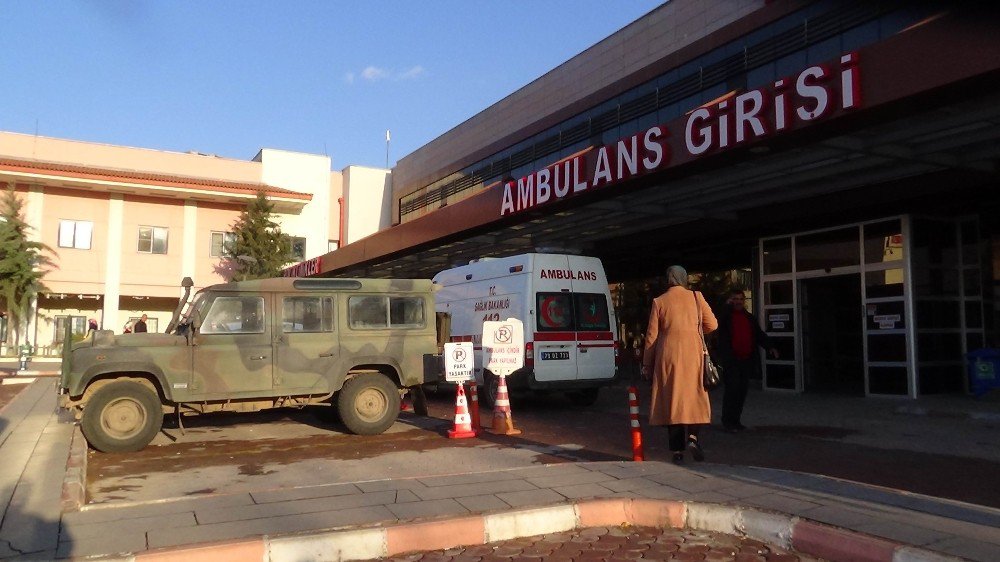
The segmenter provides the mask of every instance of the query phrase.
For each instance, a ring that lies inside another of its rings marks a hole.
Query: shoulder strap
[[[703,353],[708,353],[702,326],[702,317],[700,305],[698,301],[698,295],[696,291],[692,291],[696,306],[698,314],[698,329],[703,345]]]

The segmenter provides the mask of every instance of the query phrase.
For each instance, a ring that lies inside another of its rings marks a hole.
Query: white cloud
[[[414,79],[419,77],[425,74],[425,69],[421,65],[417,65],[404,72],[398,75],[398,79]]]
[[[386,78],[390,75],[385,69],[373,66],[367,66],[361,73],[361,77],[365,79],[370,81],[374,81]]]
[[[391,70],[372,65],[369,65],[358,73],[352,72],[345,73],[344,80],[347,84],[353,85],[357,77],[369,82],[374,82],[382,80],[389,80],[396,81],[416,79],[426,75],[426,69],[421,65],[415,65],[402,72],[395,72]]]

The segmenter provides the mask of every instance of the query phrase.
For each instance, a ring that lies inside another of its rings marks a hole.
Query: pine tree
[[[239,281],[280,276],[282,268],[292,260],[291,238],[281,232],[280,226],[272,219],[274,205],[268,201],[263,192],[258,192],[256,198],[251,202],[232,226],[234,240],[224,245],[223,254],[232,273],[232,280]]]
[[[31,227],[26,223],[22,215],[23,203],[10,185],[0,199],[0,307],[6,310],[15,334],[15,345],[20,344],[20,333],[29,316],[31,302],[35,296],[48,290],[41,281],[47,271],[56,266],[46,253],[52,253],[52,249],[43,243],[29,240],[28,234]]]

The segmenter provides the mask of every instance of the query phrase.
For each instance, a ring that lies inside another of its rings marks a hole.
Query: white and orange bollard
[[[638,414],[637,388],[633,386],[628,387],[629,409],[632,441],[633,457],[633,461],[644,461],[644,456],[641,431]]]
[[[477,431],[473,428],[464,391],[463,385],[459,384],[457,387],[455,416],[453,429],[448,431],[448,437],[453,439],[460,438],[468,438],[477,436]]]
[[[509,397],[505,376],[500,374],[497,395],[494,407],[492,427],[488,429],[492,433],[503,435],[518,435],[522,432],[515,428],[513,424],[510,406]]]

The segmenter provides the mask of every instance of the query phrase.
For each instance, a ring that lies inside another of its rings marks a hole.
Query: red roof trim
[[[0,158],[0,171],[31,173],[48,173],[72,178],[111,181],[126,181],[154,186],[184,188],[247,194],[253,194],[262,190],[269,196],[276,196],[307,201],[312,200],[312,195],[275,187],[264,184],[219,181],[207,179],[163,174],[145,173],[139,171],[111,169],[37,161]]]

